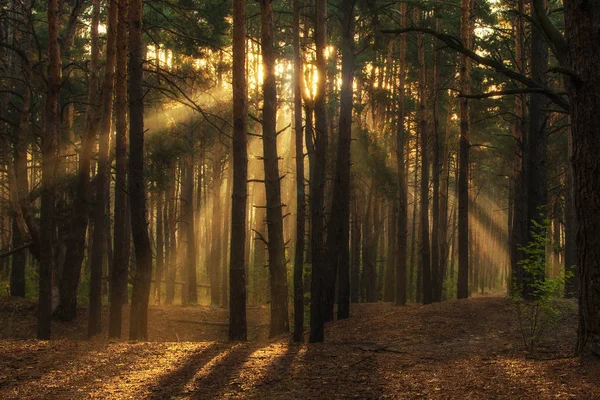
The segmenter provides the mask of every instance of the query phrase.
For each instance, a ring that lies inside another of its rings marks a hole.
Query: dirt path
[[[235,344],[222,341],[133,343],[63,339],[46,342],[31,340],[0,340],[0,398],[56,399],[125,398],[177,399],[182,398],[213,399],[335,399],[350,398],[373,399],[433,398],[446,399],[515,399],[532,398],[594,399],[600,397],[600,363],[590,361],[583,363],[571,357],[576,319],[572,312],[561,320],[535,358],[529,358],[523,351],[510,306],[502,297],[483,297],[426,306],[393,307],[389,304],[363,304],[354,306],[352,318],[330,324],[327,328],[327,343],[292,345],[287,337],[276,340]],[[217,318],[211,310],[179,309],[154,312],[154,324],[166,324],[164,332],[172,332],[167,321],[179,318]],[[253,320],[260,324],[263,317],[257,310]]]

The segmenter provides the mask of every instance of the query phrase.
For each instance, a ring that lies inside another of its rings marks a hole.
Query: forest
[[[0,398],[400,398],[598,398],[600,394],[600,25],[600,1],[579,0],[0,0]]]

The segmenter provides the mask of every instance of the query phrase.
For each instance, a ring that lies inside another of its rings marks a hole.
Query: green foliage
[[[519,264],[524,272],[526,288],[521,284],[513,282],[511,299],[524,345],[528,351],[533,352],[549,329],[555,327],[561,312],[557,305],[556,301],[561,295],[565,280],[571,277],[572,272],[568,271],[553,278],[546,276],[546,248],[550,242],[548,233],[550,229],[550,221],[545,219],[540,223],[532,219],[533,228],[530,233],[531,237],[528,245],[520,248],[525,257]],[[527,288],[527,295],[523,294]]]

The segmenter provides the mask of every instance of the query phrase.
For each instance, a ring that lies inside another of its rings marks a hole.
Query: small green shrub
[[[550,226],[550,220],[545,220],[541,223],[532,220],[533,228],[530,233],[531,238],[527,246],[519,248],[526,257],[519,263],[524,273],[524,280],[528,290],[527,296],[524,295],[524,285],[513,281],[511,299],[525,348],[532,353],[549,330],[555,326],[562,312],[555,302],[561,295],[565,280],[571,277],[572,271],[563,272],[559,276],[551,278],[546,275],[546,248],[550,240],[548,233]]]

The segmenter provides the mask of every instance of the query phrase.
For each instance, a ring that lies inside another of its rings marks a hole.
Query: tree
[[[460,127],[459,162],[458,201],[458,249],[459,258],[457,288],[457,297],[462,300],[469,296],[469,284],[468,280],[469,266],[469,178],[468,173],[469,165],[470,129],[469,100],[465,97],[460,97]],[[471,0],[461,0],[460,34],[461,40],[466,49],[471,49],[472,24],[471,19]],[[466,94],[470,92],[470,74],[471,64],[470,59],[464,54],[460,55],[460,91]]]
[[[326,265],[324,261],[325,256],[324,247],[324,194],[327,144],[327,112],[325,91],[327,74],[325,54],[326,44],[326,29],[327,5],[325,0],[316,0],[315,40],[316,48],[316,62],[318,79],[314,102],[315,127],[312,160],[309,148],[310,178],[311,241],[311,270],[310,336],[309,341],[312,343],[324,341],[325,305],[325,293]]]
[[[398,92],[398,114],[396,143],[397,151],[398,195],[398,215],[396,271],[396,288],[395,301],[396,305],[405,305],[407,300],[407,245],[408,223],[407,200],[407,175],[404,158],[404,149],[406,141],[405,116],[405,91],[406,69],[405,65],[407,52],[406,48],[407,44],[406,35],[401,35],[399,43],[399,48],[400,52],[399,61],[400,66]],[[401,11],[401,24],[406,24],[407,4],[402,2],[400,13]]]
[[[48,44],[47,92],[45,102],[45,127],[42,139],[42,179],[40,221],[39,297],[37,339],[49,339],[51,332],[51,323],[52,279],[55,257],[54,250],[56,230],[55,221],[55,175],[58,151],[59,121],[59,99],[61,59],[58,38],[59,23],[58,12],[58,0],[49,0],[47,4]]]
[[[353,82],[355,65],[354,46],[354,1],[343,1],[342,8],[342,85],[341,91],[339,127],[335,179],[333,189],[331,211],[329,219],[326,248],[327,263],[325,292],[325,316],[327,320],[333,320],[333,315],[336,277],[339,276],[339,286],[338,319],[349,318],[350,262],[349,252],[350,206],[350,154],[352,126],[353,96]]]
[[[296,164],[295,162],[296,180],[296,221],[294,259],[294,273],[293,277],[294,287],[294,341],[303,342],[304,320],[304,299],[303,276],[304,266],[306,206],[304,172],[304,152],[302,106],[302,88],[303,70],[302,55],[300,45],[300,16],[302,4],[300,0],[293,0],[293,22],[294,36],[293,40],[294,54],[294,127]]]
[[[96,178],[96,202],[94,212],[94,233],[93,248],[91,254],[92,261],[91,265],[90,298],[88,333],[88,338],[100,333],[101,323],[101,306],[102,272],[103,261],[106,256],[105,241],[107,231],[106,226],[106,208],[109,201],[109,181],[110,177],[109,164],[109,150],[112,113],[114,78],[114,74],[116,60],[117,18],[118,5],[113,1],[108,1],[108,16],[105,72],[102,85],[100,107],[101,105],[99,131],[98,172]]]
[[[127,221],[128,217],[127,182],[127,118],[126,114],[127,106],[127,34],[128,4],[127,0],[118,0],[117,36],[116,44],[115,109],[115,125],[116,130],[115,143],[115,189],[113,234],[114,246],[112,269],[110,275],[110,299],[109,338],[121,338],[122,306],[127,300],[127,283],[129,259],[126,255],[129,247],[130,237]]]
[[[265,181],[268,240],[269,266],[271,294],[271,317],[270,336],[272,337],[289,331],[287,292],[286,264],[283,231],[283,221],[280,185],[279,162],[277,151],[277,133],[276,128],[277,106],[277,98],[275,72],[275,62],[273,18],[272,0],[260,0],[261,14],[261,44],[264,76],[263,87],[263,131],[262,135]]]
[[[130,0],[128,12],[129,18],[128,81],[130,129],[129,164],[129,198],[130,202],[132,234],[137,265],[133,285],[129,339],[134,340],[147,340],[147,322],[152,266],[152,255],[147,225],[144,173],[144,109],[142,83],[142,0]]]
[[[432,298],[431,248],[430,243],[429,218],[429,152],[428,148],[429,142],[429,127],[427,122],[426,101],[426,74],[424,40],[423,34],[419,34],[417,48],[418,48],[419,70],[419,108],[418,112],[419,124],[419,130],[421,138],[421,172],[420,205],[420,253],[422,280],[423,304],[431,304]]]
[[[233,144],[233,187],[231,211],[230,282],[230,317],[229,336],[230,340],[246,340],[247,336],[246,317],[246,286],[245,263],[246,219],[247,185],[248,168],[247,145],[247,89],[245,65],[246,53],[245,45],[246,35],[246,2],[242,0],[233,0],[233,7],[233,101],[233,115],[234,121]]]

